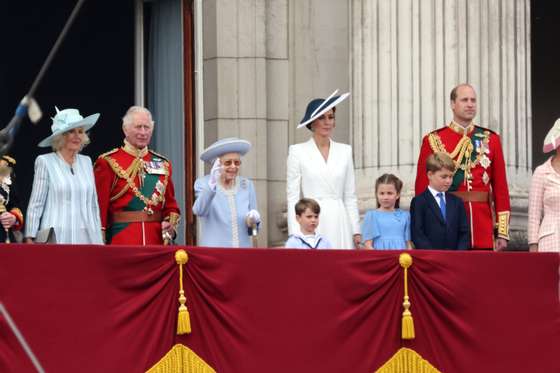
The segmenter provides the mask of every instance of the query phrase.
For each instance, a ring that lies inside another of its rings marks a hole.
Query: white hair
[[[127,111],[122,119],[122,124],[123,128],[133,123],[133,116],[138,113],[143,113],[147,115],[149,119],[149,123],[150,123],[152,127],[154,125],[154,121],[153,121],[151,112],[146,108],[141,106],[131,106]]]

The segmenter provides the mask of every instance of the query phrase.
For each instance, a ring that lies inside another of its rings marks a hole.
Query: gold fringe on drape
[[[412,264],[412,257],[407,253],[402,253],[399,257],[399,263],[404,269],[404,295],[403,306],[404,310],[402,316],[402,331],[401,335],[402,339],[414,339],[415,337],[414,323],[410,309],[411,304],[409,300],[408,291],[408,269]]]
[[[420,355],[413,350],[406,348],[401,348],[382,367],[375,371],[375,373],[441,373],[440,371],[431,365],[428,361],[423,359]]]
[[[176,344],[162,359],[145,373],[216,373],[214,369],[203,360],[193,351],[187,347],[181,344]]]
[[[185,304],[186,303],[186,299],[183,286],[183,266],[187,263],[188,259],[188,255],[185,250],[181,249],[176,251],[175,255],[175,259],[179,267],[179,280],[180,284],[179,297],[179,301],[180,305],[178,311],[177,335],[187,334],[191,334],[190,314]]]

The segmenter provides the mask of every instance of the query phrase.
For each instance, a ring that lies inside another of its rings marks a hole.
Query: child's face
[[[453,178],[454,173],[451,171],[444,168],[434,172],[428,170],[427,175],[429,180],[429,184],[431,187],[439,192],[446,192],[452,184]]]
[[[386,210],[391,210],[395,208],[396,202],[400,196],[395,187],[394,184],[378,184],[376,196],[381,209]]]
[[[300,229],[303,234],[314,234],[317,227],[319,223],[319,215],[313,212],[310,208],[306,208],[304,212],[300,215],[296,215],[296,219],[300,225]]]

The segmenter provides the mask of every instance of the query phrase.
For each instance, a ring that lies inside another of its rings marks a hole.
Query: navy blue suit
[[[470,248],[470,234],[466,211],[463,203],[461,199],[449,193],[445,193],[446,205],[446,219],[444,220],[439,206],[436,200],[428,189],[412,199],[410,208],[411,218],[411,237],[416,249],[437,249],[464,250]]]

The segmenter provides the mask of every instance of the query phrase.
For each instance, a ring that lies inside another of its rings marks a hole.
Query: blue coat
[[[434,197],[427,188],[424,192],[412,199],[410,208],[411,218],[411,237],[416,249],[447,249],[464,250],[469,248],[470,233],[465,208],[461,199],[449,193],[445,193],[446,203],[446,220],[444,220],[437,202]]]
[[[248,212],[253,209],[257,209],[256,195],[253,183],[249,179],[242,177],[237,177],[235,187],[230,190],[225,190],[218,184],[214,191],[209,188],[208,181],[211,176],[207,175],[196,180],[194,186],[196,199],[193,206],[193,213],[201,218],[202,225],[201,236],[198,240],[198,246],[215,247],[252,247],[250,238],[245,220]]]

